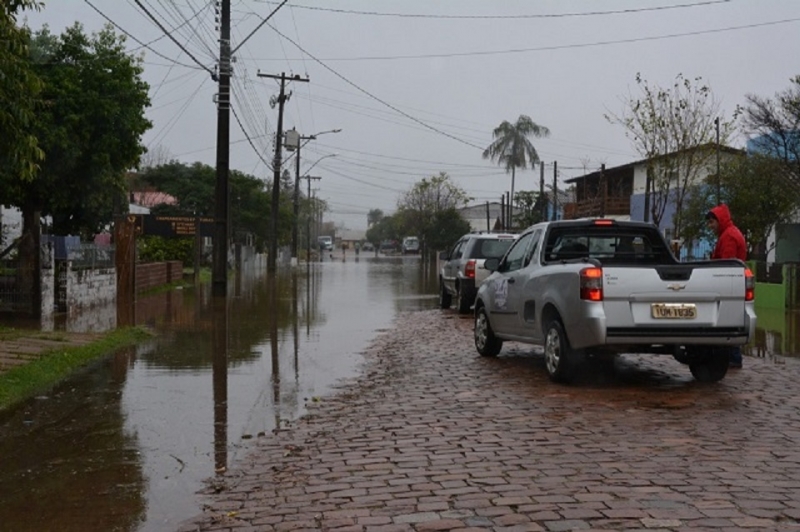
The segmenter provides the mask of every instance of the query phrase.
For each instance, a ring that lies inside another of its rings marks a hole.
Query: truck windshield
[[[671,264],[676,262],[660,234],[655,229],[619,226],[575,226],[553,228],[549,233],[545,249],[545,261],[557,261],[584,258],[596,259],[605,264]]]

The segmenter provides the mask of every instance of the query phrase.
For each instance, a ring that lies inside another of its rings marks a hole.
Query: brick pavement
[[[310,414],[288,428],[258,440],[252,453],[226,475],[213,483],[220,493],[210,494],[204,515],[183,525],[180,531],[290,531],[317,530],[369,532],[471,530],[519,531],[618,530],[673,531],[800,530],[800,400],[797,395],[800,360],[745,358],[745,368],[710,386],[694,382],[687,368],[666,356],[624,356],[613,374],[591,365],[573,387],[549,383],[542,356],[527,346],[510,344],[497,359],[481,359],[472,346],[471,322],[450,312],[423,311],[400,316],[394,329],[380,334],[368,351],[362,376],[312,407]]]

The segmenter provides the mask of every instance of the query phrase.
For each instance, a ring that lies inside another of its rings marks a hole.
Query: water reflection
[[[757,308],[757,326],[756,337],[747,348],[747,354],[760,357],[777,356],[790,356],[795,357],[800,356],[800,311],[789,311],[785,312],[779,309]]]

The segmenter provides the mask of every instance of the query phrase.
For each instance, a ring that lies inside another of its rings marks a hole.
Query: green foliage
[[[511,173],[511,182],[510,197],[515,197],[515,173],[517,168],[524,169],[530,164],[531,169],[539,160],[539,155],[528,137],[548,137],[550,132],[548,128],[537,124],[527,115],[520,115],[514,124],[504,120],[493,132],[494,141],[490,144],[482,154],[484,159],[490,159],[504,167],[507,173]]]
[[[735,223],[745,236],[748,247],[748,255],[755,256],[759,250],[766,252],[764,248],[769,234],[775,225],[789,222],[800,199],[800,195],[795,188],[789,185],[791,178],[782,159],[765,156],[750,156],[729,162],[721,168],[721,192],[722,202],[728,205]],[[709,233],[705,225],[705,215],[716,203],[716,181],[713,176],[704,185],[694,187],[684,212],[686,223],[682,238],[689,241],[703,238],[713,240],[717,237]]]
[[[16,25],[16,15],[19,10],[39,7],[37,3],[27,0],[3,1],[0,6],[0,103],[0,185],[0,204],[10,204],[13,197],[8,194],[12,182],[30,183],[36,176],[44,154],[35,135],[30,129],[35,118],[42,86],[41,81],[32,68],[28,60],[29,48],[29,31]]]
[[[514,196],[515,210],[514,225],[521,228],[526,228],[542,221],[542,211],[540,201],[540,196],[539,192],[529,191],[518,191]]]
[[[400,210],[394,215],[395,220],[394,225],[401,236],[418,235],[422,238],[423,253],[428,245],[424,237],[431,230],[437,213],[449,209],[456,209],[463,206],[468,202],[469,198],[464,190],[453,183],[447,173],[441,171],[440,174],[423,179],[414,184],[411,190],[405,193],[398,205]]]
[[[162,205],[155,208],[152,213],[191,216],[196,214],[205,217],[213,217],[215,212],[216,171],[213,167],[197,162],[190,164],[173,161],[166,164],[144,169],[138,176],[139,186],[154,189],[168,194],[177,200],[177,205]],[[269,184],[251,175],[232,169],[229,173],[229,211],[231,223],[231,229],[234,240],[239,239],[245,234],[253,235],[256,247],[262,250],[269,235],[269,224],[271,209],[271,188]],[[294,221],[292,193],[282,193],[279,214],[279,243],[286,243],[290,241],[292,225]]]
[[[144,236],[137,239],[138,251],[138,257],[141,262],[161,262],[173,260],[181,260],[184,266],[194,266],[194,237],[168,238],[157,236]]]
[[[378,246],[384,240],[401,240],[401,231],[399,227],[399,219],[394,216],[384,216],[371,227],[367,230],[366,235],[367,240]]]
[[[151,337],[150,333],[138,328],[121,328],[110,332],[97,341],[82,346],[69,346],[45,351],[38,360],[14,368],[0,376],[0,409],[4,409],[46,390],[67,377],[77,369],[94,360],[128,346],[134,345]],[[57,338],[49,338],[58,341],[62,341]]]
[[[123,212],[126,188],[125,173],[137,164],[144,149],[140,137],[152,126],[145,116],[145,109],[149,106],[148,85],[141,78],[143,71],[141,59],[130,55],[125,50],[125,40],[108,27],[90,36],[85,34],[81,25],[77,23],[58,36],[53,35],[46,26],[34,34],[31,42],[30,55],[33,68],[43,82],[42,105],[30,130],[36,135],[45,154],[39,179],[31,183],[20,180],[12,181],[6,192],[10,203],[20,206],[23,212],[39,211],[53,217],[53,233],[93,235],[112,219],[115,212]]]
[[[455,208],[449,208],[435,213],[431,225],[423,235],[425,242],[429,249],[434,250],[444,250],[449,248],[463,235],[470,232],[471,228],[469,222],[467,222]]]
[[[381,209],[372,209],[368,212],[367,219],[368,223],[368,227],[371,227],[377,223],[382,219],[383,219],[385,215]]]

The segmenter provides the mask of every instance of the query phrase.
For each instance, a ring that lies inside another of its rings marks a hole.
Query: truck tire
[[[570,346],[562,324],[557,320],[552,320],[547,325],[545,331],[545,339],[544,352],[547,372],[551,380],[555,382],[566,383],[570,382],[574,376],[574,369],[576,355]]]
[[[697,381],[706,383],[717,382],[724,378],[727,373],[729,365],[729,354],[727,348],[709,348],[707,353],[703,356],[688,363],[693,376]]]
[[[440,278],[439,287],[439,305],[441,309],[449,309],[451,305],[452,301],[452,296],[447,290],[442,280]]]
[[[458,313],[463,314],[468,314],[472,306],[473,302],[466,297],[463,290],[461,286],[459,286],[457,294],[457,301],[456,305],[458,310]]]
[[[496,357],[502,349],[503,341],[495,336],[490,324],[485,307],[480,307],[476,313],[474,327],[474,339],[476,348],[480,355],[486,357]]]

